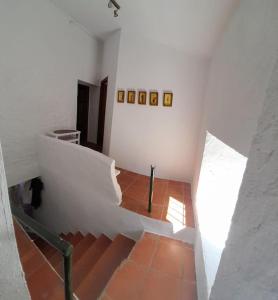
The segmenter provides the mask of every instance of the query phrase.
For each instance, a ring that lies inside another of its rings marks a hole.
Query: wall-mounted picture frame
[[[127,103],[132,104],[134,104],[135,103],[136,93],[135,91],[129,90],[128,93],[127,99]]]
[[[118,90],[117,97],[117,102],[120,103],[124,103],[125,97],[125,91],[123,90]]]
[[[145,91],[139,91],[138,94],[138,104],[142,105],[146,105],[147,96],[147,92]]]
[[[164,92],[163,97],[163,106],[168,107],[172,107],[173,99],[173,93],[171,92]]]
[[[159,97],[158,92],[152,91],[150,93],[149,100],[149,104],[152,106],[158,106],[158,99]]]

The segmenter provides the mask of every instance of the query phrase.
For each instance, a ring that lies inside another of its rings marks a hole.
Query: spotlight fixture
[[[108,4],[108,8],[113,8],[114,6],[114,17],[118,17],[119,14],[118,13],[120,9],[120,5],[115,1],[117,0],[109,0]]]

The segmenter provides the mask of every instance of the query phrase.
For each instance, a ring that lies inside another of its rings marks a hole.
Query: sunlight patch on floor
[[[173,197],[169,197],[169,202],[166,219],[173,224],[173,229],[174,233],[175,233],[184,228],[185,226],[186,228],[186,217],[185,204],[181,202]]]

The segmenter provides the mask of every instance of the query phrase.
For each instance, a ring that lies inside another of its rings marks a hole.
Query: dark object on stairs
[[[38,177],[31,180],[30,190],[32,190],[32,199],[31,204],[36,210],[41,204],[41,193],[43,189],[44,186],[43,183],[39,177]]]

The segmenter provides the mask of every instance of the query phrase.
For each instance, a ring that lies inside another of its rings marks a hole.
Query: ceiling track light
[[[110,8],[114,7],[114,17],[118,17],[118,12],[120,9],[120,5],[114,0],[109,0],[108,4],[108,8]]]

